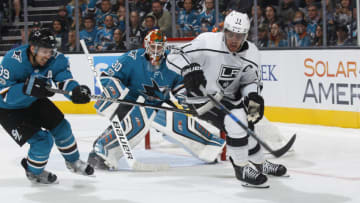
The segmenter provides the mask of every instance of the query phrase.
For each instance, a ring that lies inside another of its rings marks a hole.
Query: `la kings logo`
[[[11,133],[13,137],[16,141],[20,142],[22,138],[22,135],[20,135],[17,129],[12,129]]]
[[[241,68],[239,67],[230,66],[226,65],[222,65],[219,76],[217,80],[218,85],[224,90],[225,89],[232,84],[232,83],[239,73]]]

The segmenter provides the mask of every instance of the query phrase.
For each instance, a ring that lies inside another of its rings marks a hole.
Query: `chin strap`
[[[34,46],[34,54],[31,53],[31,49],[30,52],[31,55],[32,57],[34,65],[33,63],[34,68],[35,67],[40,65],[36,62],[36,58],[35,58],[38,52],[39,48],[38,46]]]

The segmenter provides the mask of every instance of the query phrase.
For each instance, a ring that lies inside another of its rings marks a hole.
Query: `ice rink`
[[[20,164],[21,159],[26,156],[27,146],[19,148],[13,140],[1,129],[0,134],[0,203],[28,203],[32,202],[49,203],[95,203],[99,202],[112,203],[157,203],[161,202],[172,203],[186,203],[190,202],[199,203],[249,203],[260,203],[264,202],[285,203],[360,203],[360,130],[318,126],[275,123],[286,137],[296,132],[298,136],[294,146],[295,152],[286,156],[272,161],[285,164],[289,170],[290,178],[269,178],[270,189],[243,188],[235,178],[233,169],[229,161],[211,165],[204,164],[186,153],[182,149],[165,147],[158,147],[149,151],[144,149],[143,142],[135,150],[135,155],[138,160],[150,163],[168,163],[172,166],[168,171],[150,172],[134,172],[127,170],[125,162],[123,162],[124,170],[114,172],[96,171],[96,177],[85,177],[71,173],[65,167],[64,160],[55,146],[55,144],[46,169],[58,175],[59,184],[46,186],[42,185],[33,185],[26,179],[24,171]],[[108,124],[107,120],[98,116],[66,115],[71,124],[77,140],[82,159],[86,161],[93,141]]]

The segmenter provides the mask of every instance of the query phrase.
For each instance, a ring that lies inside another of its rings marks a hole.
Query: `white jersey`
[[[212,93],[221,91],[226,98],[235,99],[235,95],[241,93],[241,95],[246,96],[250,92],[259,92],[259,65],[260,57],[258,49],[253,43],[246,41],[240,51],[236,53],[230,52],[226,46],[223,32],[213,33],[201,33],[198,37],[183,46],[180,51],[173,51],[167,58],[167,64],[170,69],[178,73],[181,73],[183,67],[191,63],[197,63],[201,66],[207,81],[206,88],[207,92]]]

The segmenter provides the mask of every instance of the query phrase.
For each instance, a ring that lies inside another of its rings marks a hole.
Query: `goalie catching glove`
[[[184,85],[187,91],[193,96],[203,96],[206,94],[200,90],[200,86],[201,86],[205,87],[207,82],[203,72],[199,64],[195,63],[191,63],[191,64],[185,66],[182,71],[182,75],[184,79]]]
[[[71,99],[73,103],[78,104],[85,104],[89,102],[90,102],[90,96],[89,96],[91,93],[90,89],[85,85],[77,85],[72,91]]]
[[[250,92],[244,99],[244,102],[245,110],[247,114],[247,121],[254,124],[261,120],[264,114],[264,101],[262,97],[258,94],[254,92]]]

